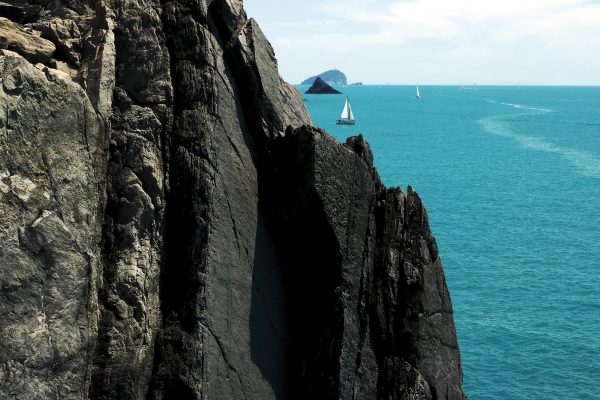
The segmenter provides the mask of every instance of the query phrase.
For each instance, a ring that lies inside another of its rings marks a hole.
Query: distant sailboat
[[[353,114],[351,105],[348,97],[347,97],[343,111],[341,115],[341,118],[337,120],[337,125],[354,125],[355,123],[355,119]]]
[[[420,91],[419,92],[419,87],[417,84],[416,93],[416,98],[419,99],[421,98]]]

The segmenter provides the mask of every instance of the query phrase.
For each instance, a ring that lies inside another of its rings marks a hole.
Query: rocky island
[[[329,70],[317,75],[311,77],[303,81],[300,85],[313,85],[313,84],[317,78],[321,78],[325,82],[330,85],[347,85],[348,83],[347,76],[343,72],[336,69],[332,69],[334,70]]]
[[[340,94],[342,93],[332,87],[321,79],[322,78],[317,78],[312,85],[305,93],[308,94]]]
[[[240,0],[119,0],[15,0],[0,9],[0,111],[0,399],[122,400],[215,399],[378,399],[387,400],[464,399],[460,355],[455,332],[452,307],[438,251],[421,199],[413,189],[386,188],[379,179],[368,143],[359,135],[341,143],[312,125],[299,92],[279,77],[273,49],[254,20],[247,18]]]

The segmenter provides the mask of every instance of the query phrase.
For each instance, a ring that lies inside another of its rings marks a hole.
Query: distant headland
[[[325,82],[330,85],[347,85],[348,83],[347,76],[343,72],[336,69],[333,69],[311,77],[302,82],[301,85],[312,85],[317,78],[321,78]]]

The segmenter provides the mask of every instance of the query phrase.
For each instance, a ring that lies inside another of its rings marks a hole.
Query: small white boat
[[[420,91],[419,92],[419,87],[417,84],[416,93],[416,98],[419,99],[421,98]]]
[[[337,120],[337,125],[354,125],[355,123],[355,119],[353,114],[351,105],[348,97],[347,96],[344,108],[341,115],[341,118]]]

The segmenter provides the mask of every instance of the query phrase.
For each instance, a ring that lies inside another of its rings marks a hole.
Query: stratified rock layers
[[[246,17],[240,1],[76,0],[53,2],[19,0],[0,9],[8,10],[2,23],[0,69],[0,399],[462,399],[460,360],[449,297],[439,257],[420,198],[413,190],[385,189],[377,176],[368,144],[359,136],[342,145],[322,131],[313,128],[298,91],[279,78],[274,52],[256,23]]]

